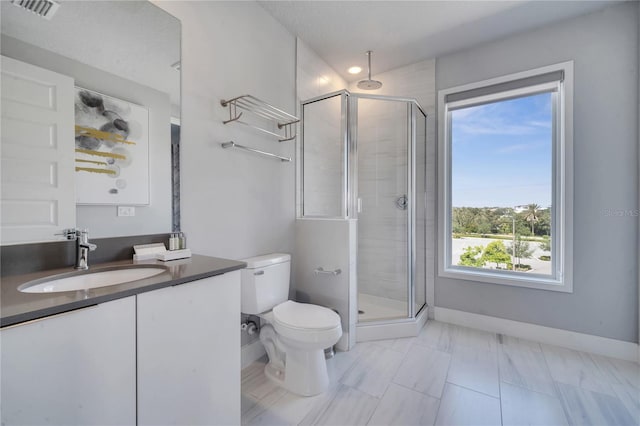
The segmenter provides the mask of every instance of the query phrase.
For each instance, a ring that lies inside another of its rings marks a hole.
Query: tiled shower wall
[[[363,206],[363,214],[359,219],[358,237],[359,241],[359,284],[359,292],[405,301],[407,297],[406,270],[406,227],[398,219],[399,210],[395,209],[389,189],[400,190],[399,184],[406,187],[406,178],[402,181],[400,176],[406,176],[406,148],[400,152],[401,141],[395,144],[395,162],[385,157],[393,144],[389,138],[406,141],[406,112],[405,119],[387,119],[376,125],[361,123],[358,128],[358,148],[360,156],[370,156],[373,149],[386,151],[385,155],[378,155],[377,164],[379,170],[377,176],[371,174],[371,160],[361,161],[359,196],[366,197],[375,185],[379,187],[379,197],[386,198],[377,218],[368,227],[366,219],[367,205]],[[436,103],[435,80],[435,60],[428,60],[372,76],[383,83],[382,88],[374,91],[360,91],[354,82],[348,89],[353,93],[359,92],[416,99],[427,115],[426,143],[416,143],[416,212],[415,235],[416,240],[415,263],[416,301],[424,301],[426,296],[429,304],[433,305],[433,296],[427,296],[427,287],[433,289],[435,246],[435,207],[436,195],[435,188],[436,152],[435,113]],[[360,105],[359,120],[376,120],[376,112],[366,113]],[[377,147],[367,145],[373,130],[379,132]],[[417,141],[424,141],[425,128],[416,126]],[[383,123],[389,125],[386,130],[379,129]],[[396,198],[405,192],[394,194]],[[381,180],[390,181],[382,185]]]
[[[306,154],[308,164],[314,164],[313,168],[307,167],[306,172],[307,184],[307,214],[319,216],[326,216],[335,211],[337,198],[339,210],[341,193],[340,157],[339,156],[342,140],[335,136],[340,133],[340,104],[333,101],[323,101],[321,106],[313,104],[308,107],[314,111],[305,118],[305,126],[319,130],[315,132],[313,141],[307,140]],[[296,71],[298,107],[297,115],[301,117],[300,102],[346,88],[348,84],[311,49],[301,40],[297,38],[296,47]],[[296,205],[298,216],[302,214],[302,187],[298,184],[297,189]],[[302,182],[302,170],[301,165],[297,164],[297,183]],[[301,148],[300,137],[297,141],[297,150]]]
[[[358,99],[357,149],[358,153],[358,196],[361,202],[361,211],[358,215],[358,292],[403,301],[407,301],[407,240],[408,210],[400,208],[395,204],[397,200],[408,195],[408,177],[407,144],[410,130],[407,125],[408,121],[408,103],[365,99]]]
[[[342,107],[342,96],[335,96],[330,98],[303,105],[304,139],[302,173],[304,185],[303,198],[304,216],[339,217],[344,216],[343,209],[343,193],[345,172],[344,133],[341,125]]]

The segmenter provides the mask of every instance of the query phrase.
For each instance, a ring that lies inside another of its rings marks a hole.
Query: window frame
[[[438,217],[438,277],[572,293],[573,289],[573,60],[561,63],[454,87],[438,91],[438,148],[439,152]],[[457,109],[530,95],[553,92],[552,191],[552,204],[551,208],[552,222],[551,240],[553,249],[552,256],[552,276],[500,270],[486,269],[453,265],[451,245],[452,240],[451,171],[452,167],[451,140],[451,109]],[[562,78],[553,82],[536,82],[537,77],[562,71]],[[465,99],[463,92],[478,93]],[[446,100],[452,95],[455,100]],[[523,87],[518,81],[525,82]]]

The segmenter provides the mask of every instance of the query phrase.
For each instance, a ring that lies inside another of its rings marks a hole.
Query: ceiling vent
[[[58,9],[60,4],[52,0],[11,0],[11,3],[15,5],[31,12],[37,15],[46,19],[50,20]]]

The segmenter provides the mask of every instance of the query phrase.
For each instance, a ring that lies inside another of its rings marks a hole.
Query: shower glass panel
[[[426,116],[415,100],[395,97],[358,94],[340,91],[302,102],[302,135],[299,153],[300,179],[300,218],[310,218],[356,220],[357,234],[349,250],[355,260],[357,281],[355,292],[349,283],[349,299],[356,298],[359,310],[357,323],[367,325],[413,321],[426,304]]]
[[[303,200],[303,215],[309,217],[346,217],[346,200],[344,196],[347,182],[346,163],[346,119],[343,115],[343,104],[347,102],[344,94],[338,94],[310,103],[303,104],[302,112],[303,132],[302,160]]]
[[[405,318],[409,316],[410,283],[409,254],[409,216],[410,210],[409,177],[409,134],[410,106],[407,102],[353,97],[351,101],[358,105],[351,110],[357,110],[357,154],[358,258],[358,298],[359,322],[367,321]]]

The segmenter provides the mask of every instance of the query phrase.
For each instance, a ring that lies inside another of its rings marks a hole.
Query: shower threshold
[[[427,311],[426,306],[421,309],[416,318],[408,318],[407,313],[406,302],[398,301],[360,293],[358,303],[358,309],[365,312],[358,315],[358,323],[356,326],[356,341],[360,342],[387,339],[410,337],[417,336],[427,320]],[[395,315],[393,316],[381,317],[380,314]],[[363,318],[371,318],[367,320],[363,320]]]

